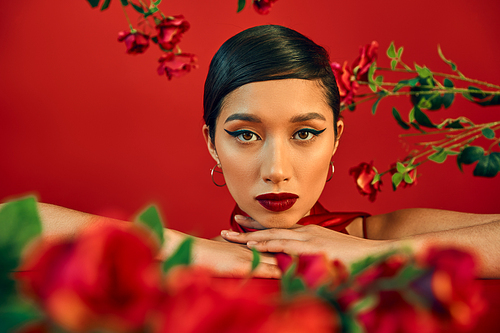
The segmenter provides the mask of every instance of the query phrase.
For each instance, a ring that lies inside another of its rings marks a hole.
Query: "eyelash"
[[[253,141],[262,140],[258,135],[252,132],[247,130],[229,131],[225,129],[224,129],[228,134],[236,138],[241,142],[244,143],[248,143]],[[292,138],[295,138],[298,133],[304,132],[309,133],[313,135],[314,136],[308,139],[297,139],[295,140],[302,141],[303,144],[312,140],[316,137],[318,136],[326,130],[326,128],[322,130],[316,130],[308,128],[303,129],[299,130],[292,135]],[[243,139],[239,137],[245,134],[250,134],[257,138],[256,140],[243,140]]]

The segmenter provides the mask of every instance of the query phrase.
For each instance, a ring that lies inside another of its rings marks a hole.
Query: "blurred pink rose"
[[[77,238],[70,240],[60,240],[53,242],[42,242],[31,249],[21,267],[17,277],[24,292],[35,298],[54,321],[69,331],[89,331],[99,329],[121,332],[135,330],[141,328],[147,315],[156,305],[161,294],[159,289],[160,281],[160,268],[155,259],[157,246],[144,230],[137,228],[119,228],[108,224],[102,227],[89,229],[81,233]]]
[[[355,95],[360,85],[354,80],[354,76],[351,70],[347,65],[347,61],[346,60],[342,66],[338,63],[334,62],[331,63],[331,67],[336,79],[338,88],[339,90],[341,106],[346,106],[353,103]]]
[[[185,32],[190,28],[190,24],[185,20],[183,15],[178,15],[165,18],[156,26],[158,43],[165,50],[173,50],[178,43],[180,42],[184,32]]]
[[[277,0],[253,0],[253,6],[256,11],[260,14],[263,15],[268,15],[273,5]]]
[[[149,45],[149,36],[141,33],[137,31],[133,33],[129,31],[121,31],[118,35],[118,42],[124,42],[126,47],[126,52],[129,54],[142,54],[148,49]]]
[[[188,53],[175,54],[170,52],[161,56],[159,60],[160,64],[158,68],[158,74],[161,75],[165,74],[170,81],[174,77],[180,77],[188,73],[193,69],[198,68],[196,55]]]
[[[368,80],[368,72],[371,64],[377,60],[378,42],[372,41],[371,43],[364,46],[360,48],[360,54],[354,61],[352,65],[352,71],[354,72],[355,68],[358,67],[357,76],[356,74],[357,80],[367,82]]]
[[[379,181],[375,184],[371,184],[371,183],[375,176],[376,172],[373,167],[373,162],[368,163],[362,162],[357,166],[349,169],[349,174],[354,177],[355,182],[357,186],[359,193],[363,195],[368,195],[371,202],[375,201],[377,193],[382,190],[380,188],[383,182]]]

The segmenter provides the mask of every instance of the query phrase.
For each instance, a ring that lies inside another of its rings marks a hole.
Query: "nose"
[[[261,177],[264,182],[276,184],[283,182],[290,181],[292,174],[292,167],[290,157],[290,153],[286,142],[281,142],[280,140],[266,141],[263,152],[263,161],[261,167]]]

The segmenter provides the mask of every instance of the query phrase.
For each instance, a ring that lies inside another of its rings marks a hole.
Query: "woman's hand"
[[[323,253],[331,260],[335,259],[339,259],[348,264],[361,259],[369,255],[389,250],[387,241],[377,241],[364,239],[344,234],[315,225],[308,225],[306,226],[301,226],[291,229],[269,229],[246,233],[238,233],[227,230],[221,231],[221,236],[226,240],[237,243],[244,244],[261,252],[272,252],[276,253],[280,252],[293,255]]]
[[[263,278],[281,278],[281,272],[277,265],[276,258],[271,254],[261,254],[260,263],[254,271],[250,274],[253,257],[252,251],[245,245],[237,244],[224,241],[226,240],[219,241],[195,237],[192,249],[192,261],[194,265],[204,267],[212,271],[214,275],[224,277],[236,277],[240,278],[249,276]],[[187,235],[175,230],[165,229],[166,236],[168,240],[164,249],[163,249],[159,259],[163,260],[174,252],[177,247]]]

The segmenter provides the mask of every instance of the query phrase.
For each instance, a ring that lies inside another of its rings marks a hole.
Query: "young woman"
[[[327,181],[335,170],[332,161],[344,128],[343,122],[339,115],[339,94],[326,51],[304,36],[290,29],[279,26],[259,26],[244,31],[225,42],[213,58],[205,84],[203,133],[208,149],[216,164],[211,173],[222,172],[227,187],[237,204],[231,219],[232,230],[222,230],[219,240],[195,239],[193,263],[211,268],[218,275],[241,276],[249,272],[252,255],[249,248],[253,247],[264,253],[255,276],[277,278],[280,274],[272,253],[281,252],[292,254],[324,252],[331,259],[338,258],[348,263],[369,255],[405,246],[419,252],[431,245],[453,246],[467,249],[477,257],[479,264],[478,274],[483,277],[500,277],[500,215],[477,215],[426,209],[410,209],[377,216],[360,213],[344,214],[327,212],[317,201]],[[87,225],[99,223],[98,217],[42,203],[40,207],[46,235],[70,234]],[[167,256],[186,235],[174,230],[164,230],[168,240],[161,256]]]

